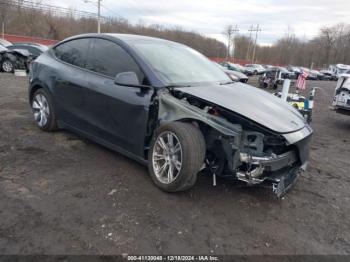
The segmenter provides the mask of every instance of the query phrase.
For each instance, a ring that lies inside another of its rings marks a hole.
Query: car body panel
[[[144,139],[147,127],[150,103],[153,93],[153,89],[142,89],[135,87],[124,86],[116,85],[113,79],[100,75],[95,75],[89,82],[88,86],[84,92],[83,99],[85,115],[84,113],[85,122],[88,126],[87,130],[94,135],[103,137],[109,142],[117,145],[123,148],[128,148],[131,153],[139,155],[144,155]]]
[[[183,92],[193,95],[200,98],[214,103],[246,117],[278,133],[287,133],[296,131],[301,129],[305,126],[305,122],[302,116],[291,106],[274,96],[266,92],[251,86],[240,83],[236,83],[228,85],[214,85],[179,88]],[[271,114],[271,112],[278,112],[278,114]]]

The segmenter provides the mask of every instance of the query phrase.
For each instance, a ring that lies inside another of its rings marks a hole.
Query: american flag
[[[303,71],[299,76],[298,78],[296,87],[300,90],[305,90],[306,86],[306,78],[308,77],[308,73],[305,71]]]

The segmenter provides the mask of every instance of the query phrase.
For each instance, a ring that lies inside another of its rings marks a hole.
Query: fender
[[[206,111],[191,105],[185,100],[180,100],[174,97],[168,92],[163,91],[165,92],[159,92],[158,96],[159,104],[159,110],[158,117],[160,123],[164,123],[186,119],[192,119],[200,121],[208,125],[222,134],[227,136],[236,137],[240,137],[242,130],[242,126],[233,124],[222,118],[212,115],[208,114]]]

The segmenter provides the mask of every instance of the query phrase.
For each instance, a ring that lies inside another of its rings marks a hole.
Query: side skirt
[[[74,133],[78,134],[103,146],[119,153],[138,162],[139,163],[146,166],[148,165],[148,160],[144,159],[144,158],[134,154],[130,152],[103,139],[95,136],[87,132],[80,129],[67,124],[61,121],[58,121],[58,124],[59,128],[68,130],[73,132]]]

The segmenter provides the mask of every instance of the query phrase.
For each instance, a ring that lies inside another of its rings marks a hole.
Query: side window
[[[60,45],[54,48],[54,51],[57,58],[67,63],[84,68],[86,64],[86,59],[88,54],[89,46],[91,42],[91,39],[87,38],[83,39],[78,39],[67,42]]]
[[[111,77],[115,77],[119,73],[123,72],[132,71],[136,73],[141,83],[145,82],[144,81],[144,76],[140,68],[129,54],[122,48],[118,45],[110,41],[102,39],[94,39],[91,55],[89,58],[88,64],[93,65],[91,70],[102,74]]]

